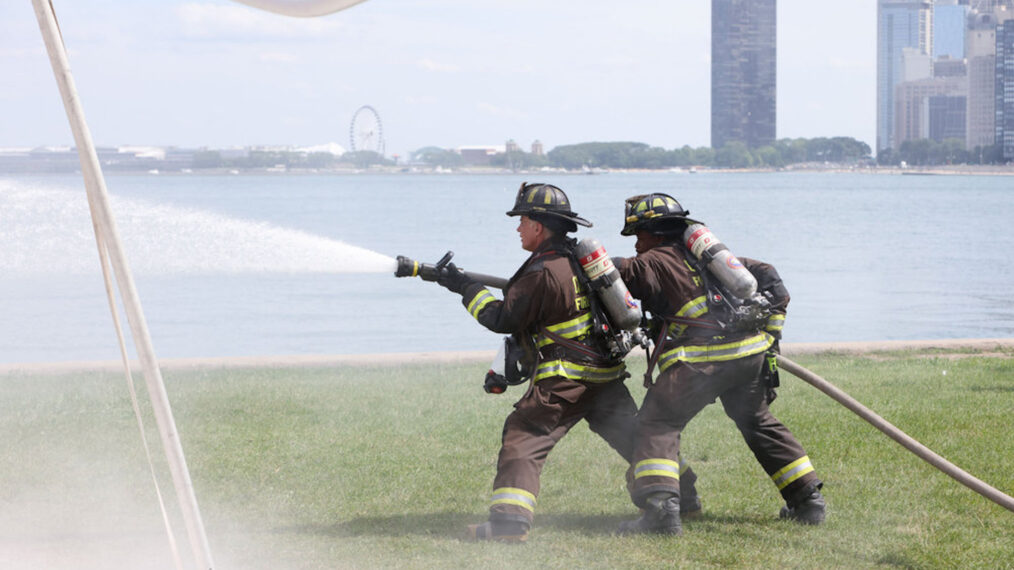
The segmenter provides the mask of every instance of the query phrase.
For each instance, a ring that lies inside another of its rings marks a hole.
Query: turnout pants
[[[515,405],[515,409],[507,418],[504,425],[490,510],[490,521],[517,521],[531,524],[540,487],[540,475],[548,454],[570,429],[582,419],[588,420],[590,429],[601,437],[622,456],[629,461],[632,456],[637,407],[622,379],[600,384],[580,382],[560,377],[552,377],[536,382]]]
[[[537,381],[515,405],[515,409],[507,418],[504,425],[490,510],[490,521],[516,521],[532,524],[540,486],[540,475],[549,453],[570,429],[583,419],[587,421],[590,429],[601,437],[629,464],[633,457],[637,407],[622,379],[604,383],[579,382],[561,377],[553,377]],[[689,469],[685,477],[687,484],[692,485],[697,476]]]
[[[664,491],[679,495],[680,489],[678,467],[681,432],[692,418],[706,406],[717,399],[721,400],[726,413],[735,423],[757,460],[786,500],[818,478],[803,448],[787,428],[770,413],[767,396],[768,388],[762,378],[765,355],[762,353],[729,361],[697,363],[679,362],[666,369],[649,389],[640,410],[633,461],[634,479],[631,489],[631,498],[636,505],[643,508],[646,497],[653,492]]]

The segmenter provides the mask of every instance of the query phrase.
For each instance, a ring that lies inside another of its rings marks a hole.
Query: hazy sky
[[[261,11],[227,0],[53,0],[93,138],[100,145],[236,146],[270,144],[309,146],[333,141],[348,147],[349,122],[358,107],[371,104],[381,115],[388,154],[404,154],[424,146],[493,145],[512,138],[526,149],[538,138],[547,148],[586,141],[639,141],[666,148],[710,145],[710,2],[703,0],[372,0],[323,18],[297,19]],[[850,136],[875,144],[876,0],[778,0],[778,137]],[[0,147],[72,144],[72,139],[30,0],[0,1]]]

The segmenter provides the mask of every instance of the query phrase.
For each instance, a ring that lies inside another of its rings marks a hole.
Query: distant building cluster
[[[508,158],[513,153],[519,154],[524,152],[521,146],[511,138],[504,145],[476,146],[464,146],[456,147],[453,151],[461,157],[463,166],[488,166],[492,164],[495,158],[499,155],[506,155]],[[531,145],[530,150],[530,154],[541,157],[546,155],[543,145],[539,140],[535,140]]]
[[[1001,145],[1004,160],[1014,160],[1014,0],[878,0],[877,93],[877,151],[896,150],[906,141],[928,139],[940,142],[950,139],[962,140],[967,151]],[[712,0],[711,73],[711,146],[717,150],[734,141],[755,149],[776,141],[776,0]]]
[[[906,141],[928,139],[941,142],[947,139],[962,139],[967,150],[1001,145],[1004,160],[1014,160],[1014,0],[878,0],[877,151],[896,150]]]
[[[104,171],[111,172],[121,171],[176,172],[234,164],[247,165],[252,163],[251,158],[259,154],[266,157],[285,156],[287,161],[293,157],[304,159],[312,155],[321,154],[337,158],[345,154],[345,149],[334,143],[324,145],[298,148],[293,147],[267,146],[215,149],[202,148],[194,149],[171,147],[137,146],[97,147],[96,151],[99,162]],[[13,174],[62,173],[79,171],[81,167],[77,149],[73,147],[37,147],[33,148],[0,148],[0,173]],[[273,163],[256,165],[264,168],[277,170],[285,165]]]
[[[193,167],[195,150],[171,148],[122,146],[124,147],[98,147],[96,151],[102,168],[109,171],[124,170],[136,171],[141,170],[181,170]],[[35,148],[0,148],[0,173],[59,173],[74,172],[81,169],[79,156],[76,147],[37,147]]]
[[[343,168],[342,160],[351,161],[345,168],[358,168],[362,166],[357,160],[346,155],[346,149],[335,143],[308,147],[263,146],[228,148],[205,148],[193,149],[170,147],[136,146],[100,147],[96,149],[100,165],[106,172],[185,172],[209,169],[255,169],[270,172],[280,172],[290,169]],[[38,147],[34,148],[0,148],[0,174],[66,173],[79,171],[81,167],[77,149],[73,147]],[[512,139],[501,145],[463,146],[445,152],[461,157],[454,164],[462,166],[513,166],[526,151]],[[546,154],[543,144],[536,139],[530,146],[530,156],[545,158]],[[381,163],[384,157],[378,157],[370,163]]]

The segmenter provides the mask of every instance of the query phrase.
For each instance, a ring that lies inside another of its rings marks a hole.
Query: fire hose
[[[1014,513],[1014,498],[973,476],[934,452],[881,417],[826,380],[780,354],[777,358],[779,367],[813,386],[868,422],[911,452],[931,465],[984,497]]]
[[[782,355],[778,355],[777,360],[778,366],[819,390],[875,427],[902,446],[929,464],[982,496],[1014,513],[1014,498],[977,478],[947,460],[907,434],[823,378]],[[436,281],[454,254],[449,251],[435,264],[420,263],[402,256],[398,256],[398,265],[395,275],[401,277],[417,276],[427,281]],[[508,281],[502,278],[464,271],[467,276],[488,286],[502,289]]]

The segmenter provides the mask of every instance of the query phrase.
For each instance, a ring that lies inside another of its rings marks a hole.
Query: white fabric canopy
[[[285,15],[299,17],[315,17],[341,11],[366,0],[233,0],[253,7]]]

